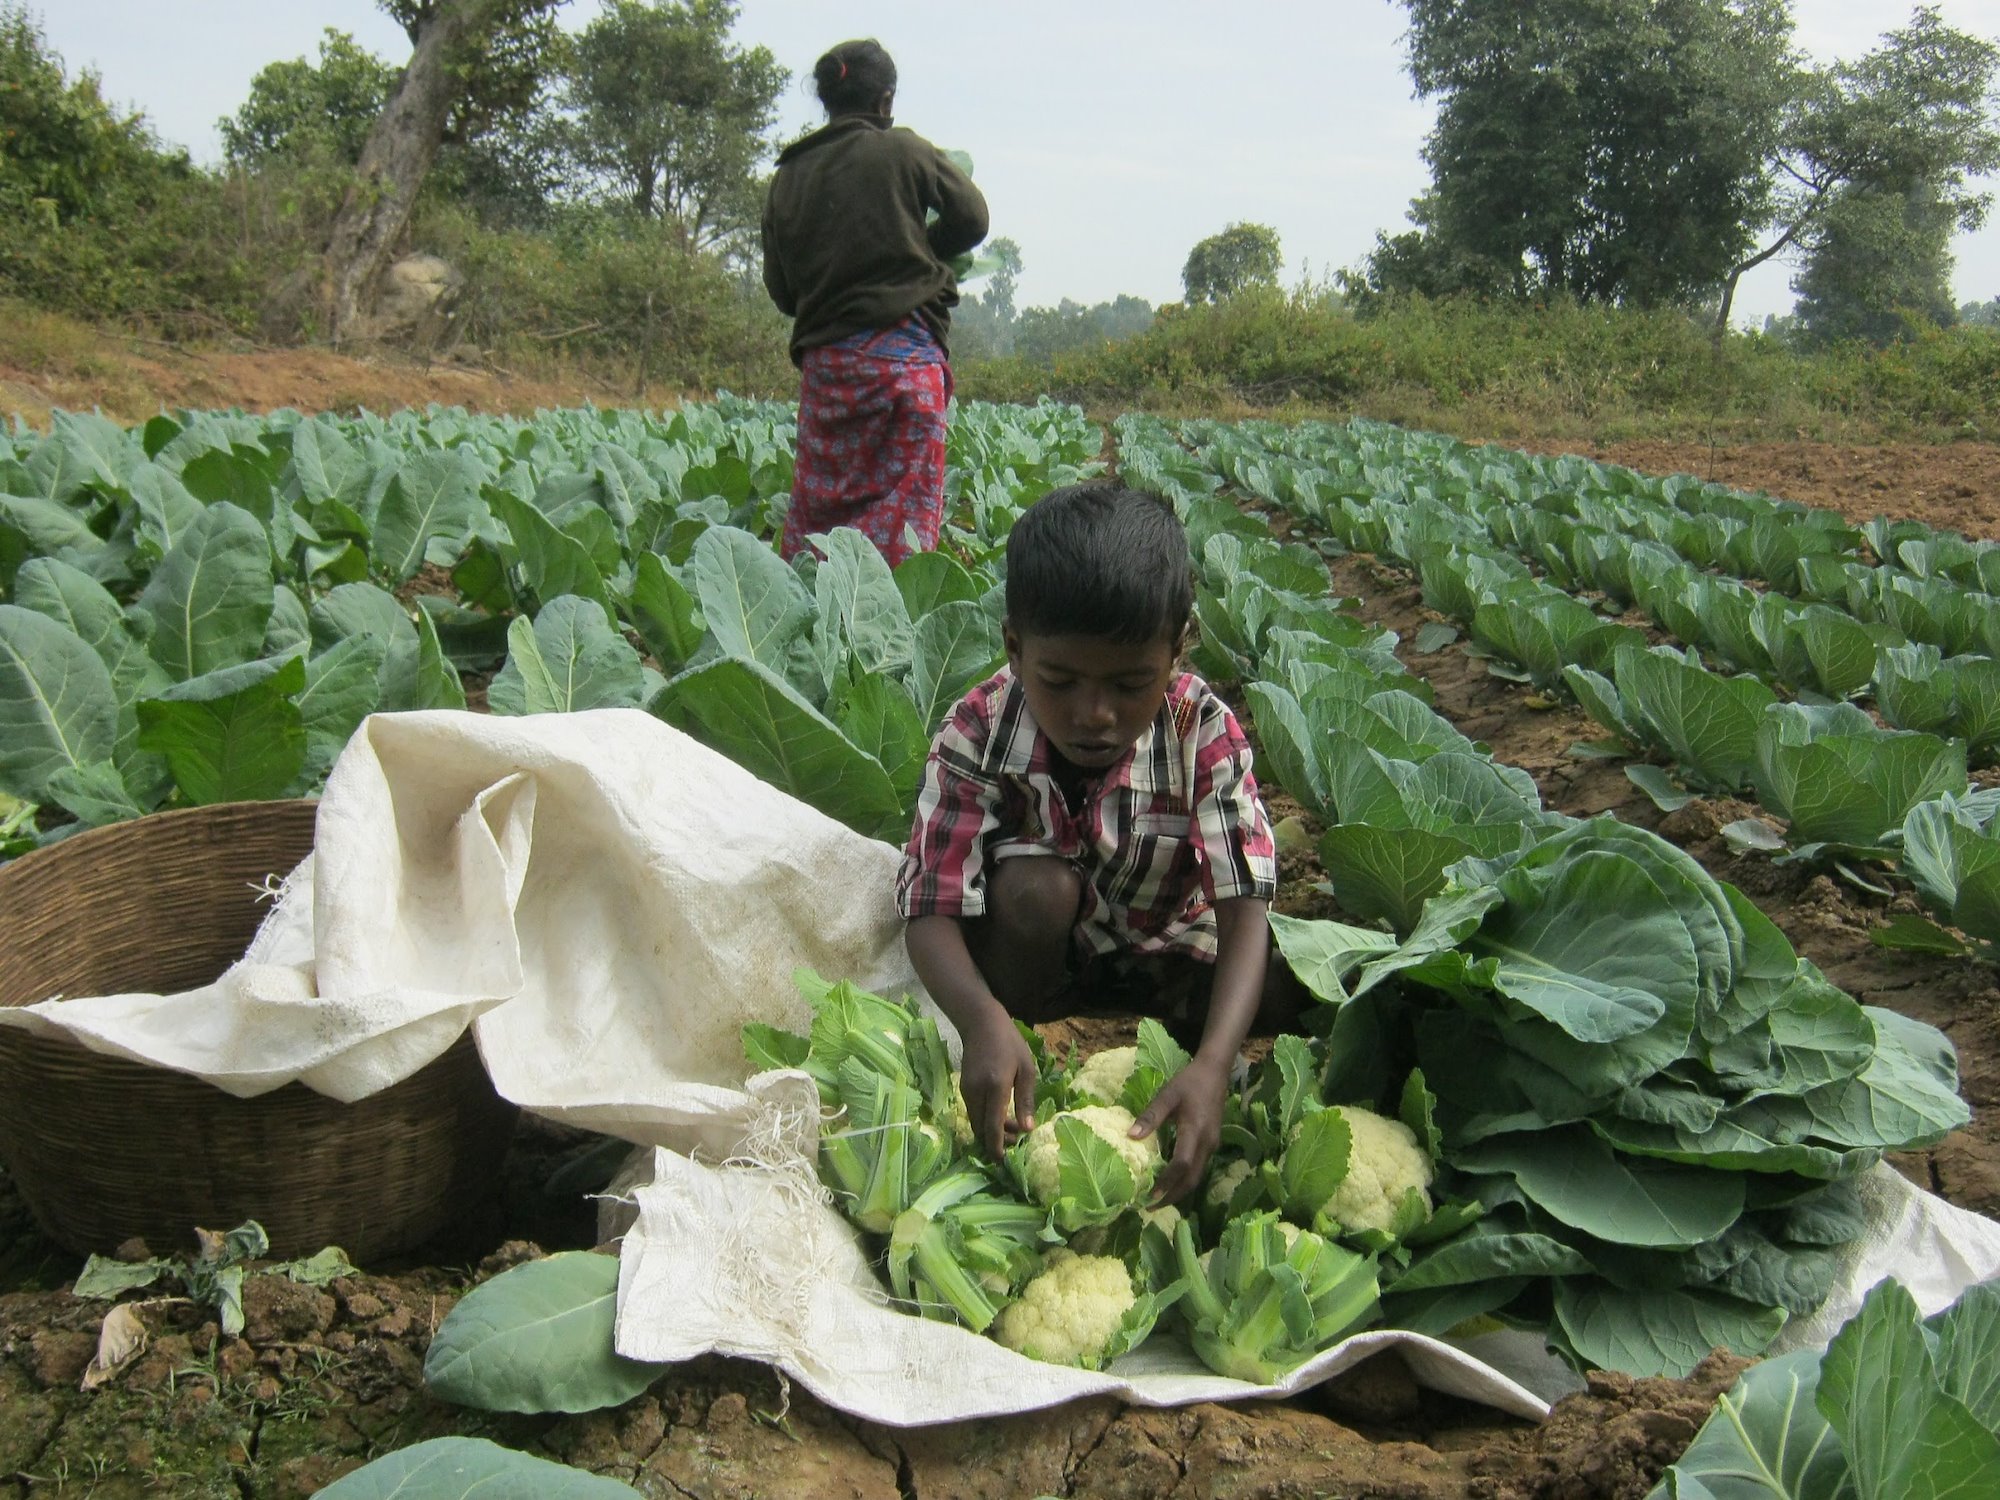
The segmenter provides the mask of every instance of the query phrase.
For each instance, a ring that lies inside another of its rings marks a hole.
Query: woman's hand
[[[1218,1142],[1222,1115],[1228,1089],[1228,1066],[1211,1063],[1198,1055],[1165,1084],[1135,1122],[1130,1133],[1133,1139],[1143,1139],[1171,1121],[1175,1126],[1175,1145],[1172,1159],[1156,1183],[1152,1199],[1153,1206],[1175,1202],[1200,1182]]]
[[[1038,1076],[1034,1056],[1009,1014],[994,1002],[975,1024],[962,1029],[961,1089],[975,1137],[993,1161],[999,1160],[1011,1138],[1033,1128]]]

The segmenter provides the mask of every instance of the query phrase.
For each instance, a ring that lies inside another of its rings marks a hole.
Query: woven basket
[[[223,1230],[251,1217],[265,1225],[275,1255],[298,1255],[337,1243],[361,1264],[414,1247],[493,1199],[517,1112],[494,1093],[469,1033],[423,1071],[353,1105],[338,1103],[297,1083],[243,1100],[190,1076],[94,1053],[79,1045],[0,1028],[0,1159],[45,1234],[75,1252],[108,1251],[138,1235],[158,1253],[191,1248],[196,1225]],[[297,801],[231,804],[164,813],[86,833],[0,867],[0,1005],[28,1005],[56,995],[174,992],[210,982],[242,956],[267,909],[255,887],[290,870],[312,847],[316,803]]]

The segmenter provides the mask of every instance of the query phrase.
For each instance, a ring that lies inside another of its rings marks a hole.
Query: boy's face
[[[1088,635],[1021,635],[1009,623],[1002,628],[1008,659],[1038,726],[1065,760],[1085,770],[1104,770],[1117,761],[1150,726],[1177,674],[1178,649],[1171,639],[1129,644]]]

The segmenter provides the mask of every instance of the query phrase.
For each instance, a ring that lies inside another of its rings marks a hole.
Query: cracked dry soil
[[[580,1141],[575,1133],[531,1122],[518,1142],[501,1223],[477,1226],[416,1264],[375,1268],[322,1289],[252,1276],[242,1338],[227,1339],[186,1305],[147,1308],[150,1350],[113,1383],[89,1395],[77,1390],[104,1308],[67,1295],[78,1262],[43,1242],[0,1176],[0,1499],[286,1500],[306,1496],[375,1455],[441,1434],[480,1435],[626,1481],[647,1496],[710,1500],[787,1496],[897,1500],[1061,1496],[1171,1500],[1332,1497],[1348,1500],[1639,1500],[1684,1447],[1744,1362],[1718,1355],[1683,1382],[1600,1375],[1538,1427],[1418,1389],[1394,1356],[1381,1357],[1297,1401],[1151,1410],[1092,1400],[1015,1418],[898,1430],[846,1418],[756,1364],[710,1357],[677,1367],[623,1408],[581,1416],[511,1417],[472,1413],[433,1401],[420,1386],[423,1355],[436,1324],[470,1285],[545,1250],[588,1247],[596,1236],[587,1205],[538,1197],[549,1166]],[[1571,759],[1567,747],[1596,733],[1582,713],[1491,676],[1458,646],[1419,657],[1410,644],[1426,615],[1412,579],[1370,558],[1336,561],[1333,585],[1402,637],[1406,663],[1432,683],[1440,713],[1535,776],[1549,805],[1580,815],[1609,810],[1671,838],[1752,897],[1814,962],[1858,996],[1941,1026],[1956,1042],[1972,1125],[1898,1167],[1959,1205],[2000,1216],[2000,988],[1991,969],[1973,961],[1887,953],[1869,945],[1867,930],[1908,902],[1730,852],[1718,829],[1748,808],[1702,800],[1666,818],[1611,764]],[[1679,450],[1601,454],[1657,471],[1709,472],[1865,517],[1881,507],[1984,535],[2000,511],[2000,473],[1988,450]],[[1334,915],[1311,857],[1287,856],[1281,908],[1302,915]]]

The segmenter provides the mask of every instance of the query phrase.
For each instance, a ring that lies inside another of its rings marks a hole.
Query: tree
[[[65,222],[89,211],[106,187],[123,179],[186,170],[185,156],[162,155],[142,116],[121,114],[103,99],[96,75],[85,70],[72,82],[24,6],[0,2],[0,212],[46,214],[53,222]]]
[[[985,251],[997,262],[989,274],[981,300],[1002,324],[1012,324],[1016,316],[1015,299],[1019,275],[1024,268],[1020,248],[1010,237],[998,237],[989,243]]]
[[[1968,302],[1958,307],[1956,321],[1967,326],[2000,329],[2000,295],[1984,303]]]
[[[570,113],[573,156],[641,214],[673,224],[691,247],[705,245],[756,220],[756,166],[768,150],[777,97],[791,76],[764,47],[740,48],[729,40],[738,12],[733,0],[607,0],[603,13],[575,38],[562,94]]]
[[[1021,311],[1015,326],[1014,353],[1046,364],[1057,354],[1103,347],[1145,331],[1153,322],[1154,310],[1146,300],[1123,293],[1113,301],[1086,306],[1065,297],[1055,308],[1031,307]]]
[[[300,156],[323,151],[351,165],[358,161],[369,132],[396,81],[397,70],[355,43],[350,34],[328,27],[320,39],[317,64],[303,57],[268,64],[252,80],[249,96],[233,115],[217,122],[229,159],[252,167],[278,155]]]
[[[335,218],[324,259],[328,325],[336,342],[353,332],[373,282],[380,273],[438,153],[455,110],[466,108],[469,83],[481,76],[481,51],[501,30],[553,8],[554,0],[391,0],[411,11],[416,23],[414,51],[368,135],[357,164],[357,181]]]
[[[1189,303],[1218,303],[1252,286],[1276,286],[1283,259],[1276,231],[1256,223],[1231,223],[1222,232],[1198,242],[1189,253],[1181,276]]]
[[[1768,165],[1789,95],[1791,22],[1783,0],[1508,0],[1403,0],[1410,14],[1410,68],[1419,96],[1438,101],[1438,118],[1423,151],[1433,173],[1432,189],[1412,206],[1418,234],[1379,241],[1366,278],[1371,291],[1470,291],[1655,305],[1689,300],[1716,286],[1745,249],[1770,196]]]
[[[1948,247],[1956,218],[1926,183],[1905,194],[1848,186],[1832,197],[1822,217],[1809,258],[1793,285],[1801,327],[1812,344],[1859,340],[1883,346],[1926,327],[1946,326],[1956,319],[1949,286],[1952,258]]]
[[[1864,58],[1801,76],[1770,168],[1778,183],[1767,212],[1751,226],[1771,236],[1765,245],[1737,261],[1726,273],[1716,326],[1718,338],[1726,326],[1740,276],[1796,246],[1811,259],[1821,245],[1840,248],[1839,212],[1857,216],[1868,197],[1931,204],[1954,230],[1978,228],[1990,206],[1991,195],[1968,192],[1968,179],[2000,168],[2000,135],[1990,118],[1990,97],[2000,53],[1993,44],[1946,26],[1932,6],[1919,6],[1907,27],[1884,35],[1883,44]],[[1851,217],[1846,231],[1850,246],[1855,227]]]

